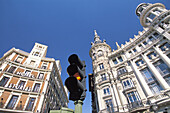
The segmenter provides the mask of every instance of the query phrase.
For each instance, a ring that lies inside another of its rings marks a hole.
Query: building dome
[[[158,17],[161,13],[167,11],[165,8],[165,6],[163,4],[159,3],[152,4],[148,3],[142,3],[138,5],[136,9],[136,15],[139,17],[141,25],[144,27],[148,27],[153,21],[154,19]]]
[[[138,5],[136,9],[136,14],[139,18],[141,14],[144,10],[144,8],[145,8],[150,4],[148,3],[142,3]]]

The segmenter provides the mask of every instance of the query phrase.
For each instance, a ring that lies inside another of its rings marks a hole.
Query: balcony
[[[113,109],[109,108],[106,108],[100,111],[98,112],[101,113],[115,113]]]
[[[32,88],[32,87],[27,86],[29,87],[24,87],[22,84],[22,86],[11,83],[9,85],[4,87],[0,86],[1,87],[4,89],[8,89],[9,91],[9,89],[14,90],[18,91],[16,90],[23,92],[32,93],[36,93],[36,94],[40,92],[40,89],[35,89],[37,90],[33,89]]]
[[[17,71],[19,72],[16,72],[16,74],[24,77],[34,78],[36,77],[32,74],[21,72]]]
[[[137,88],[133,85],[129,85],[125,87],[124,86],[123,92],[129,91],[129,90]]]
[[[106,78],[100,78],[98,81],[99,86],[100,85],[106,83],[110,82],[109,81],[109,77],[104,77]]]
[[[18,71],[19,72],[10,73],[6,71],[4,72],[2,72],[8,74],[19,77],[21,76],[22,77],[27,77],[33,80],[36,80],[34,79],[41,81],[44,79],[44,75],[42,76],[43,75],[39,76],[38,74],[38,79],[35,75],[22,72]]]
[[[143,104],[142,101],[136,101],[128,104],[129,111],[134,111],[132,112],[139,110],[145,109]]]
[[[2,97],[1,99],[0,106],[0,112],[4,112],[11,113],[23,112],[24,110],[24,113],[31,113],[29,112],[35,110],[31,108],[33,107],[24,109],[24,105],[23,105],[21,100],[20,103],[17,103],[19,104],[15,107],[9,106],[7,109],[7,105],[5,108],[4,104],[5,106],[5,102],[2,101]]]

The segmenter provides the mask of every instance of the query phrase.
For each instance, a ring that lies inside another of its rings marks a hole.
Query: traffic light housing
[[[70,93],[69,98],[69,100],[73,100],[73,101],[77,100],[81,100],[83,101],[85,99],[86,95],[86,80],[85,69],[86,65],[85,67],[85,62],[80,60],[78,56],[75,54],[71,54],[73,55],[69,56],[68,60],[70,64],[67,68],[67,72],[69,75],[70,76],[66,79],[65,84]]]

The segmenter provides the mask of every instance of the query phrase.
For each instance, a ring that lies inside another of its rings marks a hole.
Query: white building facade
[[[147,3],[143,3],[136,7],[136,15],[139,17],[141,25],[145,28],[143,29],[145,30],[137,32],[140,34],[134,36],[134,38],[130,38],[129,42],[127,42],[123,45],[119,46],[116,42],[117,50],[112,51],[110,46],[105,41],[101,41],[96,31],[95,32],[94,42],[91,42],[92,46],[89,53],[92,60],[93,70],[93,74],[91,75],[92,91],[92,112],[95,113],[129,112],[131,113],[142,112],[170,112],[170,50],[170,10],[165,9],[164,5],[160,3],[151,4]]]

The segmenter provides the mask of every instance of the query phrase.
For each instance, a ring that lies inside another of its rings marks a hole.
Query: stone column
[[[102,100],[101,98],[100,89],[97,87],[96,86],[97,94],[98,104],[99,108],[98,109],[99,111],[102,110],[102,102],[101,104]]]
[[[120,108],[121,106],[122,108],[121,103],[118,93],[117,89],[115,85],[115,83],[112,83],[113,88],[116,99],[118,108],[120,110],[119,106]]]
[[[95,99],[96,109],[99,113],[99,108],[98,101],[98,97],[96,93],[95,94]]]
[[[135,72],[138,79],[142,86],[142,87],[146,93],[147,96],[153,96],[153,94],[150,89],[148,85],[143,77],[143,76],[139,70],[137,68],[136,64],[132,61],[130,61],[132,65],[132,67]]]
[[[117,107],[116,108],[114,107],[117,106],[116,99],[116,97],[113,91],[113,88],[111,84],[110,86],[111,93],[112,95],[113,103],[114,111],[117,111],[118,110]]]
[[[168,66],[169,68],[170,66],[170,59],[164,54],[163,53],[158,47],[153,47],[153,48],[156,52],[161,58]]]
[[[122,103],[121,110],[118,111],[121,112],[128,112],[127,105],[128,104],[127,99],[123,93],[123,87],[121,83],[120,82],[119,80],[117,84],[117,85],[120,98],[120,99]],[[124,108],[124,109],[123,110],[123,108]]]
[[[142,55],[142,57],[146,63],[148,67],[151,71],[157,80],[163,88],[164,89],[168,89],[169,87],[169,86],[165,80],[164,79],[159,72],[149,60],[146,55]]]

